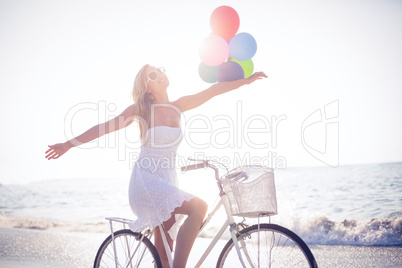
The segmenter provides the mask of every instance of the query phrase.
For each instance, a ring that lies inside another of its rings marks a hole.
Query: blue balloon
[[[244,71],[242,67],[237,63],[233,61],[228,61],[220,65],[217,71],[217,78],[218,82],[222,82],[239,80],[244,78]]]
[[[204,64],[206,63],[201,62],[198,69],[199,74],[202,80],[208,83],[216,83],[217,81],[217,75],[216,75],[219,65],[217,66],[211,66]]]
[[[253,36],[247,33],[240,33],[236,35],[230,40],[229,46],[230,50],[230,56],[235,59],[239,61],[246,61],[251,59],[255,54],[257,50],[257,44]]]

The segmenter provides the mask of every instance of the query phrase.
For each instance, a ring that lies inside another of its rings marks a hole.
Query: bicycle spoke
[[[247,228],[242,231],[239,240],[241,243],[243,259],[245,260],[246,267],[269,267],[273,268],[284,267],[316,267],[315,260],[310,251],[303,241],[293,233],[285,228],[269,224],[263,224],[259,230],[256,225]],[[232,240],[230,240],[225,247],[220,256],[218,262],[218,267],[239,267],[239,259]],[[260,256],[260,260],[258,262],[258,256]]]
[[[134,233],[129,230],[120,230],[115,233],[114,239],[116,250],[116,257],[115,254],[113,243],[111,236],[106,239],[98,251],[94,266],[95,268],[104,267],[116,267],[116,262],[118,267],[124,268],[145,267],[161,267],[160,258],[156,249],[150,241],[143,235]]]

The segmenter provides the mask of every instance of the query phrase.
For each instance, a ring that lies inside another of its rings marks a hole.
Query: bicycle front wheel
[[[240,231],[237,237],[239,244],[243,260],[246,267],[269,267],[273,268],[282,267],[309,267],[313,268],[317,267],[315,259],[309,248],[301,238],[291,231],[281,226],[272,224],[260,224],[251,226]],[[225,246],[218,259],[217,267],[242,267],[235,247],[232,238]]]
[[[115,268],[119,267],[153,267],[162,268],[160,257],[155,247],[149,239],[140,233],[135,233],[127,229],[114,232],[114,243],[111,235],[103,242],[98,251],[94,263],[94,268],[106,268],[111,267]]]

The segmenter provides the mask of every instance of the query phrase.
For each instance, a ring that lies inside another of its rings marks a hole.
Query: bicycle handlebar
[[[220,195],[224,195],[225,193],[223,189],[222,185],[219,179],[219,172],[218,167],[217,167],[214,165],[209,163],[209,160],[201,160],[188,158],[188,160],[193,161],[198,161],[198,163],[186,166],[181,167],[181,171],[185,172],[186,171],[204,168],[206,167],[211,168],[215,171],[215,178],[218,183],[218,186],[220,191]]]
[[[201,162],[203,163],[199,163],[191,165],[181,167],[181,171],[186,171],[198,169],[204,168],[208,166],[208,162]]]

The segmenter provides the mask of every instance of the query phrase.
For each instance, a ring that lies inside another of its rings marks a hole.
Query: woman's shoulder
[[[139,109],[137,104],[136,103],[134,103],[130,105],[120,114],[125,118],[132,117],[135,117],[139,115]]]
[[[170,103],[172,109],[176,111],[178,114],[182,114],[184,111],[183,109],[185,101],[185,97],[182,97],[174,101],[169,102],[169,105]]]

